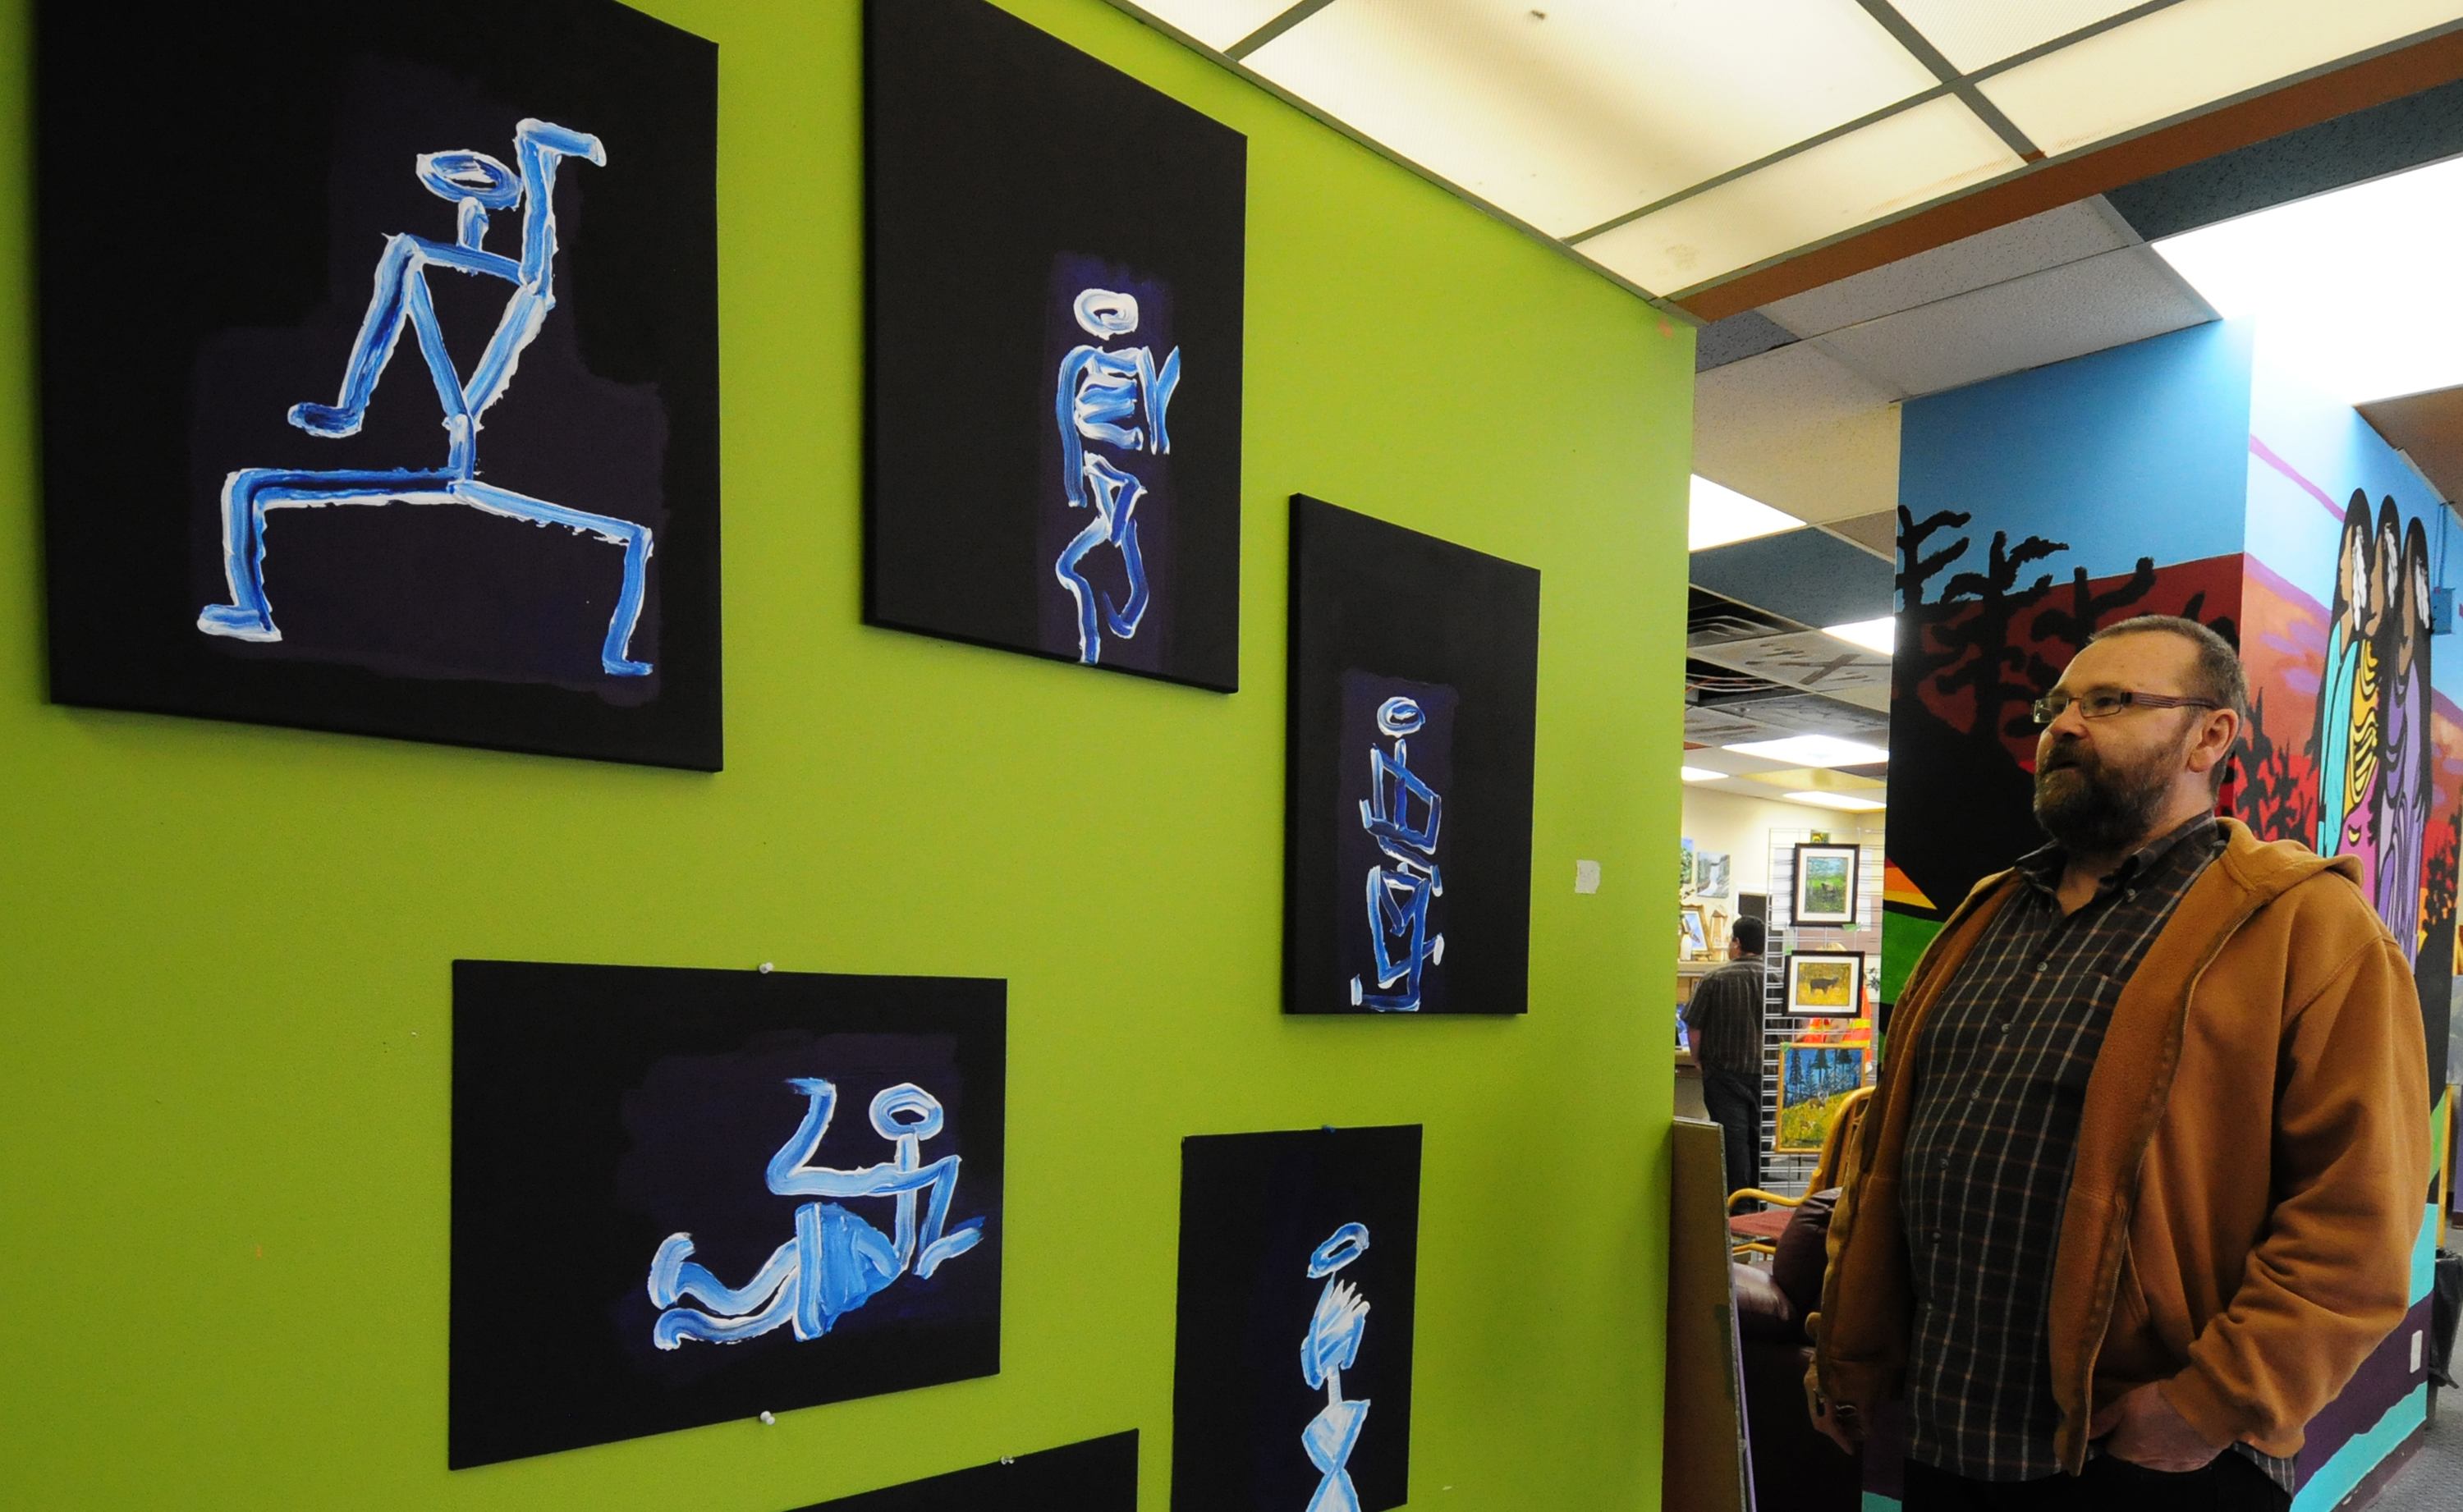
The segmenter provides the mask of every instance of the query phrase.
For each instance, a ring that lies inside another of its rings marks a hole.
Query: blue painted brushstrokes
[[[517,172],[494,158],[471,150],[422,154],[415,162],[422,185],[455,205],[455,240],[447,244],[402,232],[387,238],[336,404],[295,403],[287,414],[291,423],[314,437],[338,440],[359,432],[380,379],[409,325],[444,412],[447,456],[442,468],[381,470],[241,469],[229,474],[222,491],[224,562],[230,602],[205,606],[196,622],[204,634],[259,642],[281,640],[262,579],[267,514],[272,508],[389,504],[459,504],[529,523],[558,526],[623,548],[623,583],[601,647],[601,667],[609,676],[646,677],[652,666],[629,655],[630,640],[641,612],[653,538],[647,526],[548,503],[477,482],[477,441],[484,415],[508,390],[523,352],[555,306],[552,272],[557,241],[553,198],[557,164],[567,157],[604,166],[607,155],[597,138],[531,118],[515,128]],[[494,332],[467,379],[455,368],[425,280],[430,269],[503,280],[513,287]],[[491,211],[521,210],[523,242],[518,259],[484,249]]]
[[[779,1197],[894,1199],[893,1233],[885,1234],[838,1201],[808,1201],[795,1211],[795,1232],[742,1286],[730,1286],[690,1258],[695,1248],[689,1233],[671,1234],[656,1251],[647,1278],[649,1297],[662,1312],[653,1328],[653,1343],[665,1350],[689,1340],[726,1344],[743,1342],[790,1324],[797,1340],[814,1340],[910,1270],[922,1279],[981,1241],[981,1218],[948,1225],[962,1158],[954,1154],[923,1163],[920,1145],[944,1131],[943,1105],[918,1086],[906,1082],[881,1091],[869,1105],[872,1129],[896,1147],[892,1160],[851,1171],[810,1165],[833,1118],[838,1091],[826,1079],[796,1078],[787,1084],[809,1099],[797,1130],[767,1163],[766,1183]],[[919,1225],[918,1196],[931,1196]]]
[[[1435,861],[1443,798],[1409,767],[1406,737],[1421,730],[1426,719],[1417,702],[1405,696],[1385,699],[1377,711],[1378,731],[1392,741],[1390,751],[1371,743],[1369,797],[1360,805],[1362,822],[1391,864],[1372,867],[1366,878],[1366,906],[1374,954],[1375,992],[1359,976],[1351,979],[1352,1003],[1380,1011],[1417,1011],[1421,1005],[1421,978],[1426,965],[1443,961],[1444,935],[1428,935],[1430,900],[1443,894],[1442,873]]]
[[[1326,1404],[1302,1432],[1303,1450],[1322,1476],[1306,1512],[1361,1512],[1357,1492],[1345,1466],[1362,1432],[1371,1402],[1342,1397],[1340,1372],[1357,1361],[1370,1307],[1351,1284],[1336,1279],[1336,1274],[1364,1254],[1369,1245],[1368,1229],[1356,1221],[1340,1225],[1313,1254],[1307,1270],[1311,1279],[1326,1278],[1302,1347],[1302,1374],[1309,1387],[1326,1391]]]
[[[1149,583],[1138,541],[1135,508],[1148,489],[1143,481],[1101,453],[1087,450],[1089,441],[1130,453],[1169,454],[1167,410],[1181,375],[1181,352],[1176,346],[1158,365],[1150,346],[1116,348],[1107,344],[1137,330],[1142,316],[1134,294],[1090,287],[1078,293],[1071,307],[1078,326],[1096,340],[1070,349],[1058,367],[1054,408],[1061,443],[1064,493],[1070,508],[1094,510],[1094,518],[1067,544],[1055,563],[1056,575],[1076,600],[1080,661],[1099,664],[1104,632],[1120,639],[1134,638],[1150,602]],[[1117,603],[1080,571],[1086,557],[1106,545],[1118,551],[1128,589],[1125,602]]]

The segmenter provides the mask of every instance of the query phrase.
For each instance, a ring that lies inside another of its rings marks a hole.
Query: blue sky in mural
[[[2097,577],[2125,572],[2144,554],[2160,566],[2225,554],[2242,549],[2252,335],[2247,324],[2218,322],[1906,403],[1903,414],[1900,500],[1919,521],[1942,509],[1973,510],[1975,529],[2043,533],[2070,544],[2059,567],[2083,565]],[[1990,498],[1976,495],[1978,478],[1993,479]]]

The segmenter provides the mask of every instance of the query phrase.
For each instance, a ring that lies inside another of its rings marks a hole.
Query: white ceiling
[[[2456,0],[1112,0],[1450,187],[1508,216],[1647,294],[1674,297],[2060,157],[2463,24]]]

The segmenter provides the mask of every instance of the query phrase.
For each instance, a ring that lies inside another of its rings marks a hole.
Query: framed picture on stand
[[[1708,958],[1711,953],[1703,906],[1697,904],[1680,904],[1680,945],[1684,959],[1696,961]]]
[[[1787,956],[1785,963],[1785,1002],[1787,1012],[1800,1017],[1855,1018],[1864,1016],[1865,953],[1853,951],[1799,951]]]
[[[1858,921],[1861,848],[1855,845],[1798,844],[1794,853],[1794,905],[1791,922],[1794,926],[1854,926]]]

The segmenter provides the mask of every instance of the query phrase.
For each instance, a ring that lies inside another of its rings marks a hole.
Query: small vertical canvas
[[[1844,1098],[1862,1088],[1867,1048],[1861,1045],[1791,1041],[1781,1047],[1773,1149],[1775,1153],[1819,1154]]]
[[[1526,1010],[1540,573],[1527,567],[1303,496],[1293,499],[1286,838],[1285,1009],[1302,1013],[1518,1013]]]
[[[449,1464],[459,1468],[998,1372],[1004,1138],[1005,989],[1000,982],[461,961],[454,967]]]
[[[868,320],[865,614],[871,623],[1229,691],[1236,688],[1246,147],[1241,135],[982,0],[874,0],[866,7],[865,92]]]
[[[1183,1142],[1178,1310],[1173,1402],[1172,1512],[1254,1512],[1263,1508],[1340,1508],[1380,1512],[1407,1501],[1422,1131],[1417,1125],[1196,1136]]]
[[[45,5],[36,32],[41,372],[51,697],[59,702],[708,769],[720,767],[715,46],[612,0],[430,0],[307,11],[267,0],[149,12],[142,47],[117,8]]]

